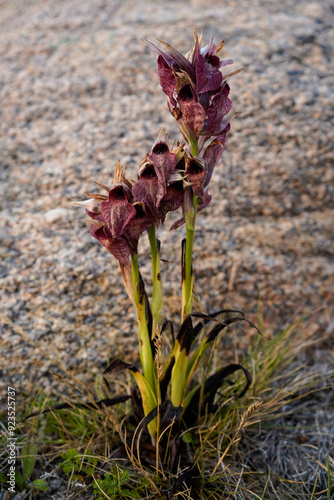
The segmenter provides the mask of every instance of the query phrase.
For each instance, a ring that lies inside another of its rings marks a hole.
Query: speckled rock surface
[[[334,125],[333,12],[332,1],[284,0],[277,2],[261,0],[233,0],[208,4],[204,0],[178,1],[134,1],[30,0],[26,2],[1,0],[0,5],[0,174],[1,178],[0,215],[1,358],[1,392],[9,384],[29,394],[37,394],[39,388],[57,395],[60,387],[50,374],[57,359],[88,385],[116,352],[116,343],[130,361],[137,357],[134,312],[126,297],[116,261],[90,237],[83,211],[69,205],[83,193],[94,189],[92,178],[109,185],[118,158],[127,163],[128,176],[135,176],[136,170],[162,127],[168,129],[171,141],[179,137],[178,129],[168,111],[155,74],[155,57],[140,39],[160,37],[185,53],[191,47],[194,24],[203,29],[206,41],[213,32],[218,43],[225,38],[225,55],[235,59],[235,68],[246,68],[230,81],[234,111],[244,111],[233,123],[226,151],[211,182],[212,204],[199,215],[195,254],[196,281],[203,308],[206,312],[226,306],[243,309],[249,319],[256,320],[259,293],[267,329],[277,331],[301,316],[323,308],[314,318],[317,335],[326,339],[327,350],[333,347],[334,217],[333,129]],[[183,231],[168,233],[169,220],[161,233],[163,265],[163,279],[166,289],[166,316],[177,319],[180,305],[179,248]],[[147,242],[143,240],[140,257],[144,276],[149,280]],[[29,345],[17,331],[20,327],[34,345]],[[41,357],[40,347],[50,358]]]

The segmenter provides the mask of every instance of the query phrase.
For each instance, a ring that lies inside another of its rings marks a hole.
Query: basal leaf
[[[27,442],[22,448],[22,460],[23,476],[25,480],[30,478],[35,466],[37,453],[37,449],[34,443],[31,442]]]
[[[46,491],[48,490],[48,486],[47,482],[41,479],[37,479],[33,481],[32,481],[31,485],[41,491]]]

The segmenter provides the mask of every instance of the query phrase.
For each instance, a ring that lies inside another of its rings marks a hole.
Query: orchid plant
[[[167,97],[168,107],[174,117],[183,136],[181,141],[171,147],[166,133],[162,129],[153,145],[140,165],[137,180],[127,179],[123,168],[117,163],[112,186],[96,183],[105,190],[105,194],[86,193],[88,200],[74,204],[85,208],[90,220],[90,232],[119,262],[121,273],[128,295],[136,309],[138,321],[139,351],[142,371],[133,365],[115,359],[103,375],[127,369],[132,373],[140,393],[135,403],[141,407],[152,443],[157,443],[161,429],[159,415],[170,415],[187,426],[199,410],[199,404],[205,404],[214,407],[214,396],[225,378],[237,370],[242,370],[246,378],[246,390],[251,382],[250,374],[239,364],[227,365],[206,379],[203,383],[195,380],[195,374],[201,360],[220,332],[228,325],[239,320],[247,321],[241,314],[230,315],[223,321],[217,318],[226,312],[232,313],[237,311],[219,311],[209,316],[192,310],[194,285],[193,272],[193,247],[197,213],[209,205],[211,198],[208,190],[213,171],[223,153],[230,127],[230,114],[232,104],[229,97],[230,89],[226,79],[236,73],[223,74],[221,69],[233,63],[233,59],[221,59],[219,55],[224,44],[216,45],[212,37],[208,44],[202,47],[203,34],[199,37],[195,29],[193,49],[185,56],[166,42],[159,41],[163,48],[146,41],[157,57],[158,72],[161,88]],[[171,323],[163,320],[163,291],[160,266],[160,243],[156,236],[156,230],[164,223],[168,212],[181,210],[180,218],[170,228],[176,229],[185,224],[186,236],[182,243],[182,286],[181,325],[173,346],[166,360],[161,360],[161,341]],[[140,235],[148,233],[151,255],[153,291],[151,299],[147,296],[139,268],[138,250]],[[214,326],[206,330],[209,323]]]

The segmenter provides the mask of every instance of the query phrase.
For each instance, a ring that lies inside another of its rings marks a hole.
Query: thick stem
[[[193,281],[192,258],[193,244],[194,240],[196,219],[198,204],[198,198],[194,195],[190,186],[185,189],[184,202],[184,210],[186,229],[186,241],[183,259],[183,269],[182,298],[182,322],[186,316],[192,312],[192,299]],[[190,141],[191,153],[193,156],[197,156],[198,152],[198,140]]]
[[[192,309],[192,297],[193,277],[192,260],[192,256],[194,236],[194,229],[190,228],[192,229],[187,229],[186,243],[185,252],[185,300],[183,316],[183,321],[187,315],[191,313]]]
[[[183,249],[182,264],[182,322],[186,316],[192,312],[193,286],[193,280],[192,257],[196,219],[198,204],[198,198],[194,195],[190,186],[185,189],[185,212],[186,234],[185,248]]]
[[[131,259],[135,302],[137,310],[138,329],[139,339],[139,352],[144,376],[155,395],[156,391],[156,379],[154,375],[154,369],[153,364],[154,364],[150,337],[146,319],[145,302],[145,296],[139,273],[138,262],[138,254],[134,254]]]
[[[197,156],[198,154],[198,140],[194,140],[196,141],[190,141],[191,151],[191,152],[193,156]]]
[[[161,280],[160,259],[160,243],[156,236],[156,230],[153,224],[152,225],[148,232],[150,244],[151,251],[152,271],[152,281],[153,285],[152,298],[152,314],[153,318],[152,333],[152,339],[156,336],[157,332],[157,328],[159,328],[161,324],[163,301],[163,297]]]

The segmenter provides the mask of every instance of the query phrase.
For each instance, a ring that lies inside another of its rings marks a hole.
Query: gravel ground
[[[92,179],[110,185],[117,159],[127,163],[127,174],[132,177],[162,127],[168,130],[171,141],[180,136],[167,107],[155,73],[155,56],[141,40],[161,38],[185,53],[191,46],[194,26],[202,27],[207,41],[213,31],[217,43],[225,38],[225,56],[235,59],[234,68],[246,68],[230,81],[234,111],[244,111],[233,123],[227,149],[212,178],[212,204],[199,216],[195,254],[196,282],[204,311],[218,309],[223,305],[242,309],[249,318],[255,321],[259,294],[267,329],[277,332],[303,315],[316,311],[313,328],[322,341],[320,353],[333,352],[334,327],[332,291],[334,278],[334,223],[333,178],[334,74],[332,62],[334,40],[332,1],[282,0],[251,0],[246,4],[240,0],[226,0],[210,5],[204,1],[65,0],[29,0],[25,2],[2,0],[0,4],[0,173],[1,177],[0,222],[1,343],[1,391],[10,385],[25,394],[36,395],[39,389],[59,394],[59,385],[50,374],[57,360],[88,384],[116,352],[116,342],[129,361],[137,359],[134,312],[126,297],[116,261],[90,237],[83,212],[69,205],[83,193],[94,189]],[[163,265],[163,280],[166,287],[166,316],[177,318],[180,303],[179,248],[182,232],[168,233],[169,220],[161,233]],[[144,276],[148,276],[147,242],[143,240],[141,259]],[[21,328],[35,346],[28,344],[17,331]],[[42,357],[36,345],[48,353],[49,359]],[[236,342],[241,349],[245,343],[241,336]]]

